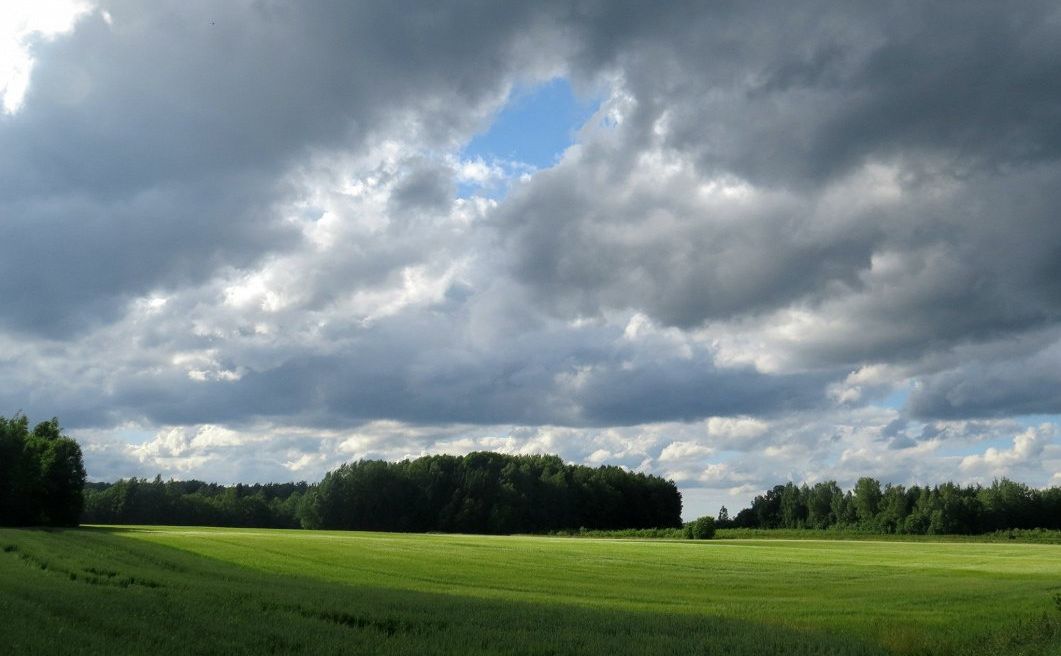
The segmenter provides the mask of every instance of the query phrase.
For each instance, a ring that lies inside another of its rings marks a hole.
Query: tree
[[[924,534],[928,533],[935,501],[932,490],[928,487],[919,488],[911,487],[911,491],[916,493],[910,512],[905,519],[903,525],[903,532],[910,534]]]
[[[10,419],[0,416],[0,525],[15,525],[26,522],[25,518],[27,514],[26,505],[29,500],[25,489],[26,483],[24,479],[26,474],[23,467],[23,455],[28,428],[28,420],[21,414]]]
[[[796,486],[791,482],[785,485],[781,497],[781,525],[786,528],[804,528],[807,514],[807,508],[804,499],[806,487],[801,488]]]
[[[858,480],[853,491],[853,504],[858,521],[867,526],[874,526],[882,495],[879,481],[864,476]]]
[[[724,504],[720,509],[718,515],[716,523],[718,527],[723,528],[728,528],[731,524],[731,519],[727,508]]]
[[[752,504],[752,508],[755,512],[756,518],[756,526],[760,528],[779,528],[781,525],[781,500],[786,486],[780,485],[776,485],[765,494],[755,497]]]
[[[879,507],[876,522],[877,527],[882,531],[888,533],[900,533],[904,531],[905,520],[910,508],[906,491],[903,486],[896,486],[890,484],[886,485],[879,503]]]
[[[845,493],[838,489],[834,493],[830,506],[830,511],[838,526],[848,526],[852,524],[856,521],[856,517],[852,493],[849,491]]]
[[[979,532],[982,513],[982,506],[976,495],[976,490],[972,488],[963,489],[954,483],[945,483],[937,487],[936,491],[938,500],[930,518],[929,532],[935,534],[966,534]]]
[[[1007,528],[1032,528],[1041,524],[1042,493],[1023,484],[1003,478],[994,481],[992,485],[979,491],[978,496],[984,511],[984,529],[989,530],[999,530]]]
[[[807,525],[812,528],[823,529],[835,523],[836,519],[833,510],[833,499],[839,494],[842,498],[842,492],[834,480],[815,484],[806,492],[807,518]]]
[[[0,525],[77,526],[84,502],[83,493],[86,477],[81,450],[75,441],[64,435],[57,419],[39,423],[30,432],[27,418],[21,414],[9,419],[0,416]]]

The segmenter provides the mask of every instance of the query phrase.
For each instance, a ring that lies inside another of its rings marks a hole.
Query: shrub
[[[698,540],[710,539],[714,537],[715,533],[715,525],[714,518],[709,516],[703,516],[684,526],[686,538]]]

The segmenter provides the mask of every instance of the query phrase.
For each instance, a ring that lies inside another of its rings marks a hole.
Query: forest
[[[591,467],[566,464],[557,456],[518,456],[478,451],[465,456],[435,455],[393,463],[371,459],[342,465],[313,487],[305,483],[223,486],[199,482],[129,479],[112,484],[92,483],[85,487],[84,523],[149,524],[338,529],[420,532],[428,531],[497,534],[543,532],[564,529],[608,529],[681,527],[681,495],[672,481],[611,466]]]
[[[300,528],[303,502],[311,488],[306,482],[274,484],[235,485],[227,486],[195,480],[183,481],[164,481],[158,476],[153,480],[132,478],[110,483],[86,483],[84,510],[81,516],[82,524],[151,524],[272,528]]]
[[[859,479],[852,490],[844,491],[833,481],[798,486],[792,482],[775,486],[762,495],[756,496],[750,506],[731,518],[725,506],[720,510],[717,522],[719,528],[853,529],[890,534],[977,534],[1016,529],[1061,529],[1061,487],[1038,489],[1007,479],[996,480],[990,486],[970,485],[964,486],[949,482],[933,486],[882,485],[877,479],[864,477]]]
[[[681,497],[673,482],[613,467],[592,468],[565,464],[557,456],[514,456],[492,453],[474,453],[467,456],[431,456],[394,463],[366,460],[340,466],[317,484],[295,483],[224,486],[205,482],[135,479],[85,485],[83,522],[109,524],[157,524],[281,528],[304,528],[483,533],[530,533],[585,529],[591,531],[680,527]],[[771,488],[734,516],[723,506],[714,524],[719,528],[804,529],[843,529],[892,534],[977,534],[1014,529],[1061,529],[1061,487],[1038,489],[1004,478],[986,486],[946,483],[930,486],[883,484],[865,476],[846,492],[835,481],[798,485],[791,482]]]

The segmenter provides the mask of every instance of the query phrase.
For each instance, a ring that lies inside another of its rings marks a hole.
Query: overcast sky
[[[621,465],[673,478],[684,492],[687,517],[742,505],[773,483],[876,477],[897,483],[986,482],[1005,475],[1040,487],[1061,482],[1061,4],[1045,2],[394,2],[243,0],[25,0],[0,7],[0,415],[56,416],[83,445],[92,480],[142,475],[238,482],[314,479],[343,461],[485,450],[557,454],[574,463]]]

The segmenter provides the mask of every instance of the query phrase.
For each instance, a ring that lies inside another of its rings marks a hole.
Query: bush
[[[710,516],[703,516],[685,526],[685,536],[689,539],[701,540],[712,539],[715,534],[715,525],[714,518]]]

